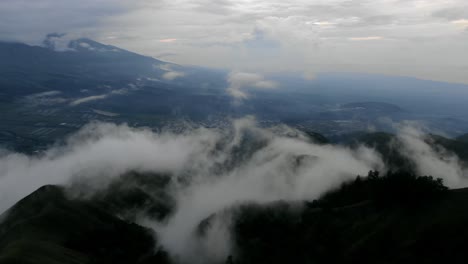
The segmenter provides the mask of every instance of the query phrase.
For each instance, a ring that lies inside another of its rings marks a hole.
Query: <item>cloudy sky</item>
[[[468,2],[464,0],[293,0],[289,1],[271,0],[103,0],[0,0],[0,40],[20,41],[38,45],[48,32],[68,33],[69,38],[86,37],[172,62],[225,68],[230,70],[263,72],[292,71],[303,73],[306,78],[313,78],[318,72],[335,71],[351,71],[412,76],[421,78],[468,83]]]

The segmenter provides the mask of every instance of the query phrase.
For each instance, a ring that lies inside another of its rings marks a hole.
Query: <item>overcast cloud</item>
[[[0,39],[26,42],[38,45],[45,34],[52,32],[65,32],[72,36],[86,37],[155,57],[171,54],[169,59],[173,62],[225,68],[241,72],[260,72],[291,71],[303,72],[307,77],[325,71],[353,71],[405,75],[423,78],[468,83],[468,3],[464,0],[441,0],[437,1],[423,0],[301,0],[287,1],[271,0],[267,1],[237,0],[162,0],[158,1],[140,0],[131,1],[121,0],[84,0],[80,1],[60,0],[1,0],[0,5]]]

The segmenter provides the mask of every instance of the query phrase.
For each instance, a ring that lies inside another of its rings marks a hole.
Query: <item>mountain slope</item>
[[[95,90],[104,85],[120,85],[135,81],[139,76],[158,77],[164,72],[156,66],[166,63],[151,58],[143,56],[120,49],[113,49],[107,48],[104,52],[102,47],[109,47],[89,40],[82,39],[70,43],[81,48],[76,50],[64,51],[60,52],[45,48],[16,43],[0,43],[0,85],[3,93],[11,98],[29,94],[54,90],[73,95],[79,94],[81,89]],[[91,50],[82,47],[76,43],[86,44],[96,50]]]
[[[465,246],[468,235],[468,228],[465,223],[468,219],[468,190],[453,190],[437,198],[419,197],[417,193],[411,195],[416,202],[399,199],[400,192],[388,193],[390,198],[400,202],[379,206],[368,200],[363,200],[344,206],[322,206],[309,203],[302,211],[300,205],[296,204],[281,203],[264,206],[258,205],[245,206],[239,210],[234,227],[236,249],[233,256],[234,263],[381,263],[442,263],[446,261],[452,263],[465,263],[468,256]]]
[[[325,194],[316,201],[279,202],[261,205],[245,204],[232,208],[231,230],[233,238],[232,256],[228,258],[227,263],[245,264],[250,263],[440,263],[445,260],[454,263],[463,263],[468,257],[464,244],[468,237],[468,189],[447,191],[440,180],[401,172],[381,176],[373,171],[366,177],[358,177]],[[158,246],[149,230],[114,217],[116,213],[120,215],[132,208],[150,215],[156,211],[163,212],[154,214],[154,219],[162,219],[170,212],[161,203],[173,206],[170,200],[150,198],[147,194],[152,193],[161,198],[168,180],[164,175],[140,175],[132,173],[118,180],[102,193],[89,200],[71,199],[66,196],[63,187],[53,186],[42,187],[17,203],[0,218],[0,263],[28,263],[32,264],[53,263],[171,263],[163,248],[154,253]],[[216,215],[206,215],[207,219],[200,222],[200,228],[208,227]]]
[[[112,46],[103,44],[86,38],[69,41],[67,49],[56,51],[52,43],[44,47],[15,43],[0,42],[0,93],[9,99],[16,99],[29,94],[51,91],[58,91],[68,96],[87,96],[101,94],[115,90],[120,91],[129,85],[150,86],[157,87],[164,84],[173,88],[178,87],[183,89],[196,87],[200,89],[202,85],[208,88],[212,88],[224,81],[224,73],[199,67],[182,66],[145,56]]]
[[[165,261],[164,252],[154,256],[155,243],[152,234],[147,230],[139,226],[125,222],[110,214],[89,202],[68,199],[65,195],[63,188],[56,186],[44,186],[20,201],[2,216],[3,220],[0,224],[0,263],[143,263],[150,260],[158,260]]]

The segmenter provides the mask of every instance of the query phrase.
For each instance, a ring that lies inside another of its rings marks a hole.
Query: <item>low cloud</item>
[[[262,75],[257,74],[253,73],[241,72],[231,72],[229,75],[227,80],[230,86],[227,88],[227,92],[233,97],[240,100],[249,98],[248,90],[253,89],[273,89],[279,87],[279,84],[273,81],[266,80]]]
[[[59,52],[68,51],[74,51],[74,49],[69,46],[71,40],[73,40],[73,36],[68,34],[62,33],[50,33],[52,34],[47,34],[42,44],[43,46],[52,50],[59,51]]]
[[[203,262],[208,263],[224,261],[231,251],[230,234],[230,210],[243,203],[268,203],[281,200],[296,201],[315,199],[324,192],[346,180],[365,174],[372,169],[385,170],[380,156],[372,149],[364,147],[353,149],[339,146],[314,144],[301,132],[285,126],[262,128],[256,125],[255,119],[249,117],[233,121],[229,127],[223,129],[189,128],[182,132],[176,133],[166,130],[157,134],[151,130],[104,123],[92,123],[67,139],[64,144],[51,148],[40,155],[30,156],[18,153],[0,152],[0,211],[4,211],[26,195],[45,184],[59,184],[68,185],[78,181],[87,181],[91,187],[90,192],[98,191],[106,186],[113,179],[129,171],[162,173],[172,176],[170,194],[176,202],[174,212],[162,222],[143,217],[138,221],[158,233],[158,240],[176,261],[183,263]],[[435,149],[428,144],[420,130],[413,127],[402,127],[397,138],[404,143],[405,148],[401,150],[414,162],[421,173],[441,177],[452,187],[464,187],[467,182],[463,180],[464,170],[455,155]],[[211,216],[212,222],[202,236],[197,233],[200,223]]]
[[[211,215],[241,203],[254,201],[266,203],[271,201],[313,199],[329,188],[358,174],[365,174],[368,170],[382,167],[382,163],[372,150],[364,148],[355,150],[339,147],[317,145],[312,143],[301,133],[286,127],[280,127],[275,130],[257,127],[253,118],[245,118],[233,122],[229,129],[190,129],[178,134],[169,132],[155,133],[149,130],[132,128],[125,125],[94,123],[87,126],[67,140],[63,146],[53,147],[40,156],[29,156],[17,153],[3,153],[0,157],[0,208],[2,212],[26,195],[45,184],[69,184],[77,180],[87,179],[95,191],[105,187],[109,180],[129,171],[167,173],[173,176],[172,194],[177,203],[174,214],[164,222],[145,222],[156,231],[163,246],[168,249],[173,257],[187,263],[194,259],[224,260],[230,247],[228,223],[219,219],[215,229],[210,228],[204,238],[197,237],[195,231],[200,222]],[[211,239],[209,244],[218,246],[208,246],[206,239]],[[182,183],[176,180],[181,177],[185,179]],[[296,137],[286,136],[296,132]]]
[[[49,91],[33,94],[28,97],[32,98],[37,98],[48,97],[58,95],[62,93],[60,91],[52,90],[53,91]]]
[[[182,72],[172,71],[169,72],[167,72],[162,75],[163,79],[169,80],[171,81],[184,76],[186,75]]]
[[[181,77],[185,77],[185,73],[180,71],[173,70],[173,66],[169,64],[165,64],[157,66],[162,70],[166,72],[162,74],[162,78],[166,80],[171,81]]]
[[[421,175],[430,175],[444,179],[444,183],[451,188],[456,188],[463,187],[468,185],[468,171],[461,163],[459,159],[455,154],[448,151],[441,146],[435,146],[428,144],[432,139],[427,137],[423,130],[414,125],[406,125],[399,128],[398,138],[402,143],[403,148],[399,151],[416,165],[416,168]]]
[[[84,177],[91,179],[115,177],[129,170],[135,170],[177,173],[190,163],[190,158],[198,152],[203,153],[203,144],[213,134],[194,131],[186,135],[177,135],[169,133],[154,134],[151,130],[131,128],[125,125],[120,126],[104,123],[91,123],[65,141],[64,145],[51,148],[39,156],[28,156],[20,153],[0,152],[0,211],[2,212],[23,197],[41,186],[47,184],[66,184],[71,182],[74,177]]]
[[[76,106],[85,103],[93,101],[106,99],[109,95],[108,94],[104,94],[102,95],[98,95],[86,97],[78,99],[75,100],[70,103],[71,106]]]
[[[29,95],[24,98],[25,103],[29,105],[29,106],[46,105],[52,105],[65,103],[69,101],[69,99],[64,98],[60,97],[56,97],[62,94],[60,91],[52,90],[53,91],[48,91]]]
[[[114,95],[124,95],[130,92],[131,91],[135,91],[139,89],[137,85],[133,84],[128,84],[128,88],[124,88],[113,90],[110,92],[106,94],[90,96],[73,100],[70,104],[70,106],[76,106],[81,104],[99,100],[102,100]]]

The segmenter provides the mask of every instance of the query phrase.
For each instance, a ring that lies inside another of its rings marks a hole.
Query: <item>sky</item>
[[[305,78],[312,79],[321,72],[358,72],[408,76],[441,81],[468,83],[468,0],[294,0],[290,1],[266,0],[152,0],[0,0],[0,41],[18,41],[39,45],[47,33],[66,33],[69,38],[87,37],[105,43],[175,63],[228,69],[233,71],[265,73],[289,71],[302,73]]]

